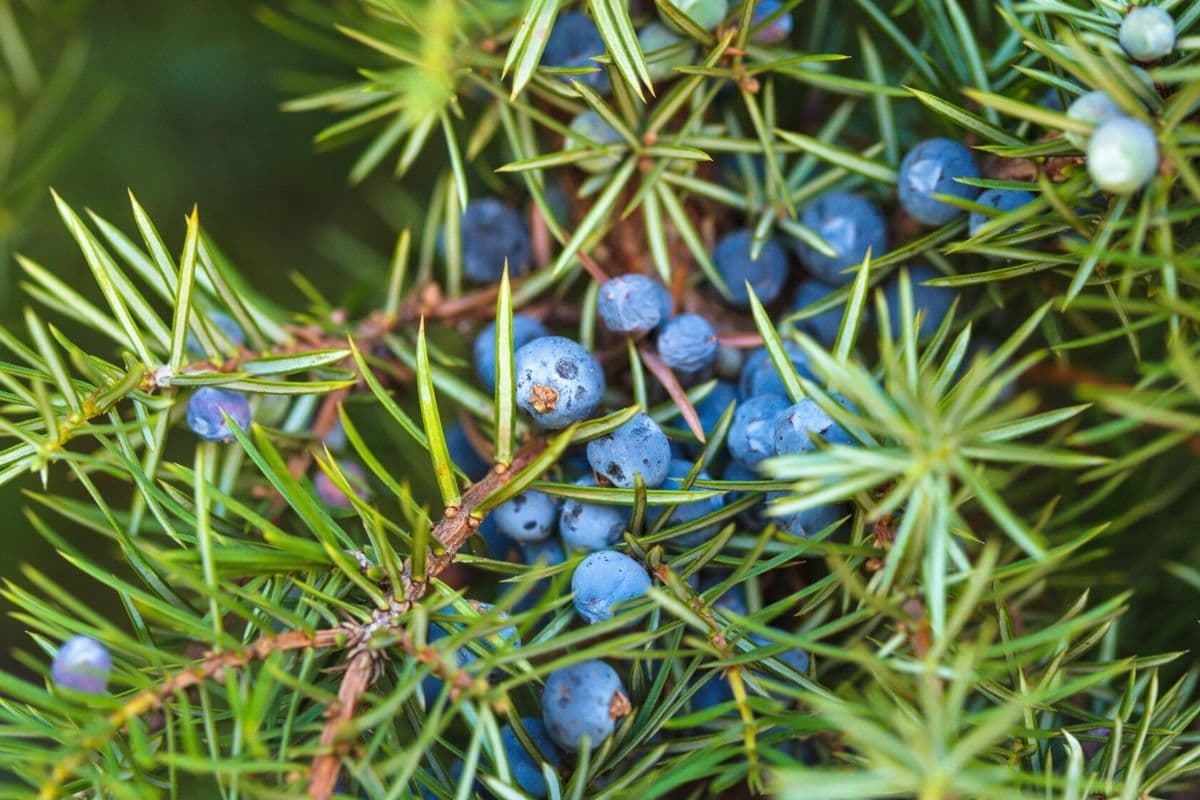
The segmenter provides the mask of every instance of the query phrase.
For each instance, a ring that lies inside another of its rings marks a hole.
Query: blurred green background
[[[346,286],[345,271],[371,269],[373,253],[364,250],[356,265],[326,257],[336,240],[345,252],[350,237],[386,248],[396,224],[384,224],[386,180],[374,188],[350,188],[346,179],[353,151],[316,154],[312,136],[326,120],[314,115],[285,114],[278,106],[288,97],[319,85],[308,75],[345,73],[345,68],[281,36],[258,19],[264,9],[243,0],[206,0],[200,3],[117,0],[98,2],[0,0],[0,105],[12,112],[0,121],[0,154],[11,149],[23,125],[39,123],[38,99],[55,90],[52,74],[60,59],[84,52],[84,64],[42,132],[16,153],[7,176],[0,171],[0,310],[5,325],[21,331],[21,275],[11,253],[25,253],[92,297],[98,295],[82,257],[58,217],[47,187],[52,185],[75,209],[90,208],[135,236],[126,189],[132,190],[156,222],[171,248],[182,245],[185,215],[197,203],[202,222],[246,276],[270,295],[299,309],[304,301],[288,275],[299,271],[336,301]],[[52,574],[62,574],[62,564],[24,518],[22,490],[36,486],[32,477],[0,488],[6,555],[0,567],[0,579],[19,579],[21,563],[31,563]],[[41,89],[23,96],[15,85],[10,57],[14,21],[42,81]],[[18,623],[0,613],[0,664],[8,666],[11,648],[31,646]],[[52,490],[70,492],[69,482],[61,471],[52,471]],[[71,531],[56,517],[53,523],[76,542],[86,538],[85,532]],[[22,168],[32,168],[31,188],[18,192]]]

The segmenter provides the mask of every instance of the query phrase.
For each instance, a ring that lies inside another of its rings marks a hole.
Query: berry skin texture
[[[969,217],[968,227],[970,236],[975,236],[979,229],[996,216],[1018,209],[1034,201],[1034,197],[1031,193],[1020,190],[988,189],[978,196],[975,202],[999,212],[995,215],[988,215],[982,212],[972,212]]]
[[[785,397],[789,394],[766,349],[760,348],[752,353],[744,364],[739,380],[739,393],[742,399],[768,394],[774,394]],[[814,378],[807,366],[808,360],[799,346],[790,341],[785,341],[784,345],[786,353],[799,374],[810,379]]]
[[[1143,6],[1130,11],[1122,21],[1119,32],[1119,40],[1122,47],[1130,57],[1138,61],[1149,62],[1163,58],[1171,53],[1175,46],[1176,36],[1174,20],[1168,12],[1156,6]]]
[[[846,192],[829,192],[820,196],[803,211],[801,222],[825,240],[837,253],[836,257],[827,256],[806,243],[796,239],[795,248],[802,263],[816,278],[829,284],[840,285],[853,280],[854,272],[845,271],[860,265],[869,249],[874,260],[885,254],[888,245],[887,222],[876,204],[858,195]]]
[[[788,258],[784,247],[772,238],[764,242],[757,259],[750,259],[753,235],[750,229],[739,229],[728,234],[719,241],[713,253],[713,261],[729,290],[728,304],[740,308],[750,308],[750,297],[746,286],[748,282],[761,303],[769,304],[777,298],[788,276]]]
[[[60,688],[87,694],[103,694],[106,690],[112,668],[111,656],[104,646],[90,637],[82,635],[76,635],[62,644],[54,656],[51,666],[51,680]]]
[[[795,320],[790,323],[794,328],[805,333],[826,348],[831,348],[836,340],[844,313],[844,306],[832,308],[815,316]],[[825,300],[836,289],[815,279],[808,279],[798,284],[793,299],[792,312],[800,311]],[[863,322],[867,321],[868,307],[863,308]]]
[[[694,404],[702,429],[707,433],[711,433],[730,404],[737,401],[738,393],[735,385],[727,381],[718,381],[710,393],[700,401]]]
[[[793,28],[793,20],[790,12],[785,12],[773,18],[770,24],[754,33],[751,40],[759,44],[776,44],[787,39]],[[760,0],[754,10],[752,18],[752,25],[757,26],[764,22],[782,6],[780,0]]]
[[[666,524],[669,528],[685,525],[723,508],[725,499],[719,495],[714,497],[679,504],[672,512]],[[718,522],[693,531],[674,537],[673,541],[682,547],[689,548],[703,544],[713,538],[720,530],[722,523]],[[692,464],[681,459],[672,459],[668,480],[664,482],[663,489],[680,490],[684,480],[690,471]],[[710,480],[710,475],[702,470],[696,477],[701,480]]]
[[[577,115],[569,125],[569,132],[564,143],[565,149],[590,149],[598,146],[608,146],[605,154],[591,156],[575,162],[576,166],[587,172],[598,173],[613,170],[620,162],[624,151],[625,143],[619,133],[594,110],[588,109]]]
[[[835,503],[779,516],[768,516],[769,520],[774,522],[783,530],[797,537],[810,538],[849,514],[847,506]],[[768,504],[788,498],[788,492],[768,492],[767,497]]]
[[[1075,99],[1067,109],[1067,116],[1072,119],[1090,124],[1095,127],[1109,120],[1128,116],[1122,108],[1105,92],[1097,90],[1087,93]],[[1065,131],[1064,136],[1073,146],[1085,151],[1094,131],[1084,134],[1073,131]]]
[[[622,334],[644,334],[654,329],[669,318],[671,307],[670,295],[662,284],[647,276],[636,274],[627,274],[607,280],[600,288],[598,298],[598,313],[605,326],[612,332]]]
[[[548,537],[553,531],[558,512],[557,504],[549,495],[533,490],[527,490],[496,507],[493,513],[499,531],[519,543],[540,541]]]
[[[980,189],[958,182],[957,178],[979,178],[980,174],[971,151],[959,142],[943,138],[933,138],[921,142],[906,154],[901,164],[899,179],[899,201],[909,215],[924,224],[934,226],[947,223],[959,216],[963,210],[935,198],[935,193],[971,200],[979,194]]]
[[[572,575],[571,584],[575,609],[580,616],[591,624],[607,621],[613,617],[613,605],[642,596],[651,588],[651,580],[649,574],[639,562],[619,552],[605,550],[591,553],[580,562]]]
[[[214,327],[236,348],[240,348],[245,345],[245,334],[235,319],[227,313],[215,309],[206,314],[210,329]],[[203,357],[206,353],[194,333],[188,332],[185,345],[187,353],[194,357]],[[220,349],[224,343],[217,341],[216,344]]]
[[[515,355],[517,403],[543,429],[557,430],[590,417],[599,405],[605,388],[605,376],[600,364],[588,350],[573,340],[558,336],[547,336],[535,340],[521,347]]]
[[[496,322],[489,322],[477,335],[473,347],[475,371],[482,387],[491,392],[495,391],[496,371]],[[526,315],[514,314],[512,320],[512,328],[513,346],[515,350],[536,339],[550,335],[549,331],[537,320]]]
[[[684,38],[662,23],[657,21],[649,23],[642,28],[638,36],[639,45],[646,57],[648,71],[652,81],[661,82],[677,76],[676,67],[692,65],[696,52],[695,44],[690,43],[679,51],[669,55],[657,53],[683,43]]]
[[[615,730],[616,722],[632,711],[626,690],[618,674],[607,664],[596,659],[577,663],[552,672],[547,678],[542,695],[543,720],[551,739],[567,752],[576,752],[586,735],[589,749],[595,749]]]
[[[774,434],[778,418],[790,405],[784,397],[774,394],[763,394],[748,399],[737,408],[726,442],[730,454],[736,462],[747,468],[754,468],[763,460],[775,455]]]
[[[712,31],[725,19],[729,11],[728,0],[666,0],[666,4],[672,6],[689,18],[702,29]],[[673,26],[669,18],[660,11],[663,21]]]
[[[1154,131],[1144,123],[1131,118],[1117,118],[1104,123],[1094,133],[1087,149],[1087,168],[1093,182],[1099,189],[1116,194],[1132,194],[1147,185],[1158,171],[1159,157],[1158,143]]]
[[[463,271],[467,279],[477,284],[490,284],[498,282],[502,276],[506,259],[511,276],[517,276],[528,270],[531,257],[531,238],[520,212],[493,198],[482,198],[469,202],[460,220],[460,236]]]
[[[718,344],[716,332],[707,320],[697,314],[685,313],[673,318],[665,324],[659,334],[657,344],[658,353],[663,362],[676,371],[689,375],[699,373],[711,366],[717,354]]]
[[[510,725],[505,725],[500,729],[501,740],[508,766],[517,785],[527,794],[535,798],[545,798],[548,794],[548,789],[541,767],[542,760],[549,763],[554,769],[558,769],[560,760],[557,748],[551,739],[541,719],[524,717],[520,721],[537,752],[532,754],[527,751]]]
[[[244,430],[249,427],[251,420],[251,412],[248,398],[241,393],[209,387],[201,387],[195,391],[189,400],[186,415],[187,425],[197,436],[206,441],[224,442],[232,440],[233,436],[228,423],[221,413],[226,414],[238,427]]]
[[[805,398],[799,402],[787,408],[776,417],[772,435],[772,440],[775,454],[781,456],[815,451],[817,449],[809,434],[816,434],[831,444],[854,444],[854,440],[823,410],[810,398]]]
[[[912,290],[913,308],[914,313],[924,312],[918,335],[919,339],[932,335],[941,324],[956,296],[956,291],[948,288],[923,285],[925,281],[941,277],[941,273],[926,265],[917,265],[908,268],[910,282]],[[901,315],[899,273],[891,277],[884,288],[884,293],[893,335],[897,335],[900,328]]]
[[[669,440],[658,425],[644,413],[639,413],[633,419],[611,432],[591,441],[587,445],[588,460],[593,470],[619,488],[634,488],[636,474],[641,474],[646,488],[657,488],[666,479],[671,455]]]
[[[591,552],[609,549],[619,542],[628,523],[628,513],[620,506],[584,502],[573,498],[566,498],[559,519],[559,529],[564,545],[573,550]],[[575,481],[576,485],[593,487],[597,486],[595,478],[589,475]]]
[[[566,82],[574,80],[588,86],[601,94],[607,94],[611,88],[610,79],[605,69],[593,59],[604,54],[606,50],[603,40],[594,22],[584,14],[576,12],[567,12],[558,17],[546,42],[541,61],[543,66],[571,68],[591,68],[595,70],[585,74],[563,75],[562,79]]]
[[[319,499],[326,504],[339,509],[352,509],[352,503],[343,492],[323,470],[318,469],[313,479],[314,489]],[[369,486],[367,476],[363,468],[353,461],[338,461],[338,467],[358,498],[366,500],[369,495]]]

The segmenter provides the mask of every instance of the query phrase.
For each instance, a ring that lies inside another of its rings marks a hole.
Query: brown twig
[[[639,348],[639,352],[645,365],[664,387],[679,409],[681,414],[692,432],[702,444],[706,442],[704,432],[697,413],[689,398],[671,369],[654,353],[644,346]]]

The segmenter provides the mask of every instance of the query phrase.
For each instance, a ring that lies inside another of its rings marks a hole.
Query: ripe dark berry
[[[611,548],[620,541],[629,519],[628,512],[620,506],[586,502],[568,497],[563,503],[559,519],[559,530],[564,544],[570,549],[591,552]],[[597,485],[594,476],[588,475],[576,481],[576,485],[593,487]]]
[[[615,730],[616,722],[631,711],[629,699],[621,679],[611,667],[599,660],[591,660],[576,663],[552,672],[547,678],[542,695],[543,720],[552,740],[567,752],[576,752],[586,736],[588,749],[595,749]]]
[[[666,322],[659,334],[657,344],[658,353],[663,362],[673,369],[686,375],[697,374],[710,367],[713,363],[717,354],[718,344],[716,332],[707,320],[697,314],[683,313]]]
[[[544,761],[556,770],[559,766],[560,760],[557,748],[551,739],[541,719],[523,716],[521,723],[536,751],[531,753],[526,750],[510,725],[505,725],[500,729],[501,740],[507,764],[517,785],[528,795],[535,798],[547,797],[548,789],[541,765]]]
[[[886,252],[888,244],[886,220],[876,205],[865,198],[848,192],[830,192],[820,196],[803,211],[801,222],[820,236],[837,252],[832,258],[800,240],[796,240],[795,246],[801,262],[818,279],[834,285],[846,283],[854,278],[854,272],[848,270],[861,264],[869,248],[875,260]]]
[[[670,442],[660,427],[646,413],[639,413],[633,419],[611,432],[589,442],[587,446],[587,456],[593,470],[618,488],[634,488],[636,475],[641,474],[646,488],[656,488],[665,480],[671,456]]]
[[[476,374],[482,386],[490,392],[495,391],[496,365],[496,324],[494,320],[481,329],[474,342],[473,353]],[[514,314],[512,320],[512,334],[514,351],[535,339],[550,335],[549,331],[536,319],[522,314]]]
[[[853,444],[854,440],[823,410],[810,398],[804,398],[799,402],[788,407],[776,417],[772,433],[772,438],[774,454],[781,456],[815,451],[816,447],[811,435],[815,434],[830,444]]]
[[[100,694],[106,691],[112,668],[111,656],[104,646],[88,636],[78,635],[67,640],[60,646],[53,659],[51,666],[51,677],[56,686],[73,691],[90,694]]]
[[[904,209],[914,218],[927,225],[941,225],[949,222],[963,213],[961,209],[935,198],[935,193],[970,200],[977,196],[981,189],[959,182],[958,178],[978,178],[980,174],[971,151],[959,142],[943,138],[924,140],[907,153],[901,164],[899,179],[899,200]]]
[[[927,285],[923,282],[941,277],[941,273],[926,265],[916,265],[908,268],[913,299],[913,313],[924,312],[918,334],[919,339],[932,335],[941,324],[957,295],[953,289]],[[902,323],[900,303],[899,275],[897,272],[883,287],[893,335],[898,332]]]
[[[669,318],[671,306],[670,296],[665,287],[656,280],[640,274],[626,274],[608,280],[600,288],[598,298],[598,313],[605,326],[614,333],[641,334],[651,331]]]
[[[595,357],[577,342],[560,336],[547,336],[535,340],[520,348],[515,355],[517,403],[543,429],[560,429],[591,416],[598,406],[605,388],[605,379],[603,371]]]
[[[553,532],[555,521],[558,515],[558,508],[554,499],[544,493],[529,489],[517,495],[510,500],[496,507],[492,514],[500,532],[519,543],[525,543],[543,540]]]
[[[983,225],[995,217],[1022,207],[1034,201],[1034,196],[1030,193],[1022,190],[988,189],[978,196],[975,202],[995,210],[996,215],[989,215],[982,212],[972,212],[969,217],[968,229],[971,236],[975,235]]]
[[[601,64],[593,59],[606,53],[605,44],[594,22],[584,14],[577,12],[567,12],[558,16],[546,42],[541,61],[544,66],[571,68],[596,68],[590,73],[561,76],[566,80],[576,80],[605,95],[611,88],[609,76]]]
[[[772,238],[764,242],[757,259],[751,259],[753,232],[748,229],[739,229],[728,234],[718,242],[713,254],[713,262],[729,289],[729,303],[735,307],[747,308],[750,304],[747,282],[763,304],[771,304],[777,297],[788,277],[788,258],[784,247]]]
[[[460,221],[461,252],[464,275],[472,282],[486,284],[498,282],[501,278],[506,259],[511,276],[523,274],[530,266],[531,242],[529,232],[520,213],[494,198],[482,198],[469,202]]]
[[[238,427],[244,430],[249,427],[251,419],[251,411],[248,399],[245,395],[238,392],[209,387],[201,387],[194,392],[188,403],[186,417],[187,426],[199,437],[207,441],[230,441],[233,437],[230,427],[223,414],[227,415]]]
[[[572,575],[571,584],[575,609],[582,618],[593,624],[613,618],[613,607],[620,603],[641,597],[651,588],[651,578],[641,563],[619,552],[605,550],[591,553],[580,562]]]
[[[789,406],[788,400],[778,394],[763,394],[746,399],[736,410],[726,443],[731,456],[741,465],[752,469],[765,459],[775,455],[774,433],[777,419]]]

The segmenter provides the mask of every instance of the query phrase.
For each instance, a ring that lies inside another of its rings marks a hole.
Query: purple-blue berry
[[[617,721],[631,710],[627,692],[618,674],[607,664],[597,659],[572,664],[554,671],[547,678],[542,695],[543,721],[552,740],[567,752],[576,752],[586,736],[589,749],[594,749],[613,733]]]
[[[473,347],[475,371],[482,387],[491,392],[495,391],[496,371],[496,321],[488,323],[477,335]],[[514,314],[512,318],[512,334],[514,351],[534,340],[551,334],[539,321],[523,314]]]
[[[205,314],[210,329],[215,327],[235,349],[240,348],[245,345],[245,335],[237,321],[227,313],[217,310],[212,310]],[[201,357],[205,355],[204,349],[194,333],[189,332],[186,338],[186,349],[189,355],[196,357]],[[217,346],[221,349],[222,343],[218,341]]]
[[[313,479],[314,489],[319,499],[323,502],[336,508],[345,509],[353,508],[349,498],[323,470],[318,469]],[[362,467],[354,461],[338,461],[338,467],[354,493],[360,500],[366,500],[369,495],[369,486],[366,473]]]
[[[707,434],[712,432],[722,416],[731,404],[737,401],[738,395],[736,386],[728,381],[718,381],[712,390],[701,400],[693,405],[698,417],[702,428]]]
[[[478,481],[486,475],[490,467],[474,448],[462,424],[454,423],[446,429],[446,443],[452,462],[469,478],[473,481]]]
[[[1034,196],[1030,193],[1022,190],[988,189],[978,196],[975,202],[994,210],[996,214],[989,215],[983,212],[975,211],[970,214],[968,226],[970,235],[974,236],[983,226],[993,218],[1025,206],[1034,201]]]
[[[1147,185],[1157,173],[1159,164],[1159,148],[1154,130],[1141,121],[1130,118],[1116,118],[1103,123],[1093,134],[1087,148],[1087,161],[1088,171],[1094,184],[1102,190],[1116,194],[1132,194]]]
[[[511,276],[523,274],[531,264],[531,241],[529,232],[521,213],[494,198],[480,198],[469,202],[461,218],[460,229],[462,263],[465,277],[474,283],[489,284],[499,282],[506,262]]]
[[[587,109],[576,116],[568,126],[569,132],[565,139],[564,147],[571,150],[590,149],[600,146],[604,148],[606,152],[584,158],[575,162],[576,166],[585,171],[595,173],[605,172],[614,168],[620,163],[625,143],[620,134],[602,117],[592,109]]]
[[[546,539],[553,531],[555,521],[558,515],[557,503],[552,497],[536,490],[527,489],[510,500],[496,507],[492,514],[500,532],[519,543],[526,543]]]
[[[658,353],[663,362],[672,369],[685,375],[696,375],[711,367],[717,354],[718,346],[717,334],[711,324],[701,316],[691,313],[685,313],[672,318],[662,327],[657,340]]]
[[[777,298],[788,276],[788,258],[784,248],[777,240],[769,239],[764,242],[757,259],[751,259],[753,232],[748,229],[739,229],[724,236],[716,245],[713,255],[713,262],[729,290],[728,303],[739,308],[750,308],[750,296],[746,284],[750,285],[758,299],[765,304],[770,304]]]
[[[831,258],[804,242],[796,239],[795,246],[802,264],[817,278],[827,283],[837,285],[852,281],[855,273],[846,271],[861,264],[869,249],[874,260],[885,254],[888,245],[887,222],[876,204],[857,194],[839,191],[826,193],[820,196],[804,210],[800,222],[819,235],[837,254]]]
[[[810,659],[808,653],[797,648],[788,648],[772,655],[765,655],[761,657],[776,659],[797,672],[802,674],[807,673]],[[772,641],[761,634],[753,633],[747,638],[760,648],[765,648],[774,645]]]
[[[1095,90],[1087,93],[1073,100],[1067,110],[1067,116],[1072,119],[1089,124],[1094,129],[1086,134],[1073,131],[1065,131],[1064,136],[1070,143],[1081,150],[1085,150],[1095,127],[1109,120],[1129,116],[1106,92]]]
[[[764,515],[765,507],[765,498],[763,494],[757,493],[758,501],[742,511],[738,516],[739,521],[747,529],[753,531],[760,531],[766,526],[767,521]],[[760,482],[764,479],[758,471],[744,466],[734,460],[730,460],[721,476],[724,481],[747,482]],[[751,492],[734,492],[727,495],[729,504],[736,503],[746,496],[755,493]]]
[[[979,193],[981,189],[960,182],[955,179],[980,177],[980,173],[971,151],[961,143],[946,138],[933,138],[921,142],[906,154],[901,164],[899,179],[899,199],[902,206],[913,218],[927,225],[941,225],[949,222],[963,213],[961,209],[935,198],[935,193],[972,201]]]
[[[504,725],[501,729],[500,735],[506,761],[513,778],[518,786],[527,794],[535,798],[547,798],[548,790],[541,764],[545,762],[557,770],[560,763],[557,747],[551,739],[541,719],[528,717],[523,717],[520,722],[537,752],[528,752],[510,725]]]
[[[606,47],[595,23],[587,16],[578,12],[567,12],[558,16],[547,39],[541,61],[543,66],[569,68],[594,68],[593,72],[560,76],[566,81],[576,80],[602,94],[608,93],[611,88],[609,76],[603,66],[593,59],[606,53]]]
[[[760,348],[752,353],[745,361],[739,380],[739,394],[742,399],[767,394],[774,394],[786,397],[788,392],[766,348]],[[800,346],[790,341],[784,341],[785,351],[798,374],[811,380],[813,377],[808,367],[808,360]]]
[[[210,387],[201,387],[195,391],[189,400],[186,415],[187,426],[202,440],[222,442],[233,440],[233,435],[228,422],[223,414],[228,415],[229,419],[242,430],[248,429],[251,421],[251,411],[249,401],[243,393]]]
[[[427,642],[432,643],[448,637],[461,631],[465,624],[451,620],[442,624],[430,622],[426,636]],[[454,663],[459,668],[467,668],[476,662],[480,656],[469,646],[465,644],[453,652]],[[519,648],[521,644],[519,632],[515,626],[507,626],[496,633],[503,648]],[[442,690],[443,682],[437,675],[427,675],[422,682],[422,688],[427,702],[431,702]],[[493,605],[475,600],[468,600],[469,603],[479,615],[488,615],[493,609]],[[481,646],[489,653],[495,652],[495,645],[489,637],[478,640]],[[507,619],[508,614],[500,613],[500,618]]]
[[[598,407],[605,388],[605,375],[597,359],[585,348],[573,340],[558,336],[547,336],[535,340],[521,347],[515,355],[517,403],[541,428],[555,430],[589,418]]]
[[[605,550],[591,553],[578,564],[572,576],[571,585],[575,609],[581,617],[591,624],[607,621],[613,617],[613,606],[643,596],[651,587],[651,578],[643,565],[634,559],[616,551]]]
[[[1155,61],[1169,55],[1175,47],[1176,35],[1174,20],[1168,12],[1158,6],[1143,6],[1131,10],[1122,21],[1119,31],[1119,39],[1122,47],[1130,57],[1138,61],[1147,62]]]
[[[51,666],[51,677],[54,684],[61,688],[88,694],[101,694],[106,691],[112,668],[111,656],[104,646],[89,636],[77,635],[62,643],[54,657]]]
[[[608,280],[600,288],[598,298],[598,313],[605,326],[612,332],[622,334],[644,334],[659,326],[670,317],[671,298],[665,287],[656,280],[641,274],[626,274]]]
[[[628,512],[621,506],[586,502],[573,498],[567,498],[563,504],[559,519],[559,531],[564,544],[570,549],[591,552],[608,549],[620,541],[629,519]],[[593,487],[597,486],[595,478],[589,475],[575,481],[576,485]]]
[[[772,436],[774,454],[781,456],[816,451],[816,445],[811,437],[815,434],[830,444],[853,444],[854,440],[822,409],[810,398],[804,398],[799,402],[786,408],[775,419]]]
[[[789,405],[788,400],[778,394],[762,394],[750,398],[741,403],[737,409],[726,440],[727,447],[734,460],[746,467],[753,468],[765,459],[775,455],[774,434],[777,419]]]
[[[917,338],[922,338],[932,335],[942,323],[956,296],[956,292],[950,288],[924,285],[926,281],[942,277],[941,273],[926,265],[916,265],[908,268],[909,278],[911,286],[914,312],[923,314]],[[899,331],[902,323],[901,316],[899,272],[890,278],[883,289],[889,314],[890,324],[894,335]]]
[[[587,446],[587,456],[592,469],[618,488],[634,488],[635,476],[640,473],[647,488],[656,488],[666,479],[671,453],[669,440],[657,423],[644,413],[640,413],[631,420],[613,431],[589,442]]]
[[[832,348],[839,332],[845,310],[844,304],[813,316],[795,320],[790,323],[795,329],[803,332],[826,348]],[[792,312],[801,311],[825,300],[837,288],[810,278],[800,283],[797,287],[793,299]],[[863,308],[863,321],[869,319],[868,307]]]
[[[752,36],[752,41],[759,44],[776,44],[787,39],[793,28],[793,19],[790,11],[786,11],[773,17],[770,23],[758,29]],[[754,10],[752,18],[752,26],[759,26],[778,11],[782,5],[781,0],[759,0]]]
[[[665,525],[669,528],[685,526],[701,518],[718,511],[724,506],[724,498],[718,495],[711,498],[680,503],[671,513]],[[675,537],[673,541],[683,547],[695,547],[708,541],[720,531],[721,523],[717,522]],[[681,490],[685,479],[693,466],[683,459],[672,459],[668,479],[664,482],[663,489]],[[702,470],[696,478],[700,480],[710,480],[710,475]]]
[[[810,538],[849,514],[849,510],[844,504],[833,503],[779,516],[768,516],[768,520],[774,522],[783,530],[797,537]],[[789,498],[788,492],[767,492],[768,513],[771,503]]]

